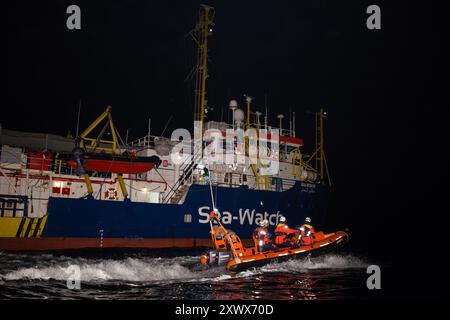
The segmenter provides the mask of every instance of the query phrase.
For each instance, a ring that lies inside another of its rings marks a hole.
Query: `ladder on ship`
[[[186,184],[192,175],[195,168],[196,168],[197,164],[202,157],[202,153],[199,149],[199,151],[195,152],[192,158],[190,157],[180,166],[180,170],[183,172],[169,192],[164,197],[162,201],[164,203],[174,203],[172,204],[178,203],[185,194],[190,187]]]

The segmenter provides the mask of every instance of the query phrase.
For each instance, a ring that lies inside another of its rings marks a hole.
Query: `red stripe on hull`
[[[102,240],[98,238],[55,238],[0,238],[0,251],[8,251],[12,252],[23,251],[38,251],[76,249],[99,248],[140,248],[144,249],[163,248],[184,248],[207,247],[211,246],[211,238],[203,239],[181,238],[172,239],[162,238],[147,239],[105,238]],[[250,239],[244,239],[243,242],[252,245],[253,241]]]

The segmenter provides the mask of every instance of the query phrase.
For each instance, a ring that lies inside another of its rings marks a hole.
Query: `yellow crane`
[[[88,152],[101,151],[105,151],[110,153],[113,155],[117,154],[119,150],[118,135],[114,125],[111,110],[112,112],[112,107],[108,105],[104,112],[91,123],[81,134],[78,138],[80,148]],[[118,174],[117,180],[125,200],[128,198],[128,192],[125,185],[122,174]],[[88,196],[92,196],[93,192],[93,188],[88,174],[84,172],[83,176],[87,188]],[[103,122],[105,122],[104,126],[95,138],[88,136]],[[104,136],[108,127],[111,134],[111,140],[105,139]]]

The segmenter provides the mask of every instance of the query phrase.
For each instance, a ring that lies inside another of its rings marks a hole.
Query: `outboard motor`
[[[233,257],[231,251],[211,251],[201,257],[201,263],[203,264],[216,265],[218,266],[227,264],[232,258]]]

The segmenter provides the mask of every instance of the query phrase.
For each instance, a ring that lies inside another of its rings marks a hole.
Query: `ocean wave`
[[[349,269],[366,268],[369,264],[364,259],[350,255],[328,254],[330,255],[319,256],[321,257],[298,259],[290,260],[285,262],[277,263],[273,263],[265,266],[260,269],[264,272],[301,272],[306,270],[323,269]]]
[[[58,257],[47,256],[41,263],[37,262],[31,267],[25,267],[10,271],[4,274],[0,274],[0,279],[7,281],[26,279],[33,280],[67,280],[74,272],[71,266],[78,266],[80,273],[80,280],[86,282],[106,281],[113,280],[133,282],[166,282],[170,281],[187,282],[219,282],[238,277],[242,278],[251,277],[262,273],[283,272],[300,272],[313,269],[336,269],[365,268],[369,264],[362,259],[349,255],[328,255],[316,258],[292,260],[280,263],[273,263],[260,268],[246,271],[232,276],[225,271],[225,267],[208,268],[199,265],[199,257],[191,256],[184,256],[172,258],[131,257],[119,260]]]
[[[96,281],[119,280],[140,282],[143,281],[154,281],[184,279],[188,279],[197,276],[187,267],[178,262],[179,259],[166,259],[154,258],[150,259],[142,258],[127,258],[122,260],[106,260],[102,261],[85,259],[79,259],[67,260],[63,262],[57,261],[49,265],[23,268],[10,272],[1,276],[5,280],[18,280],[22,279],[45,280],[67,280],[74,272],[72,266],[76,266],[79,268],[81,281]]]

